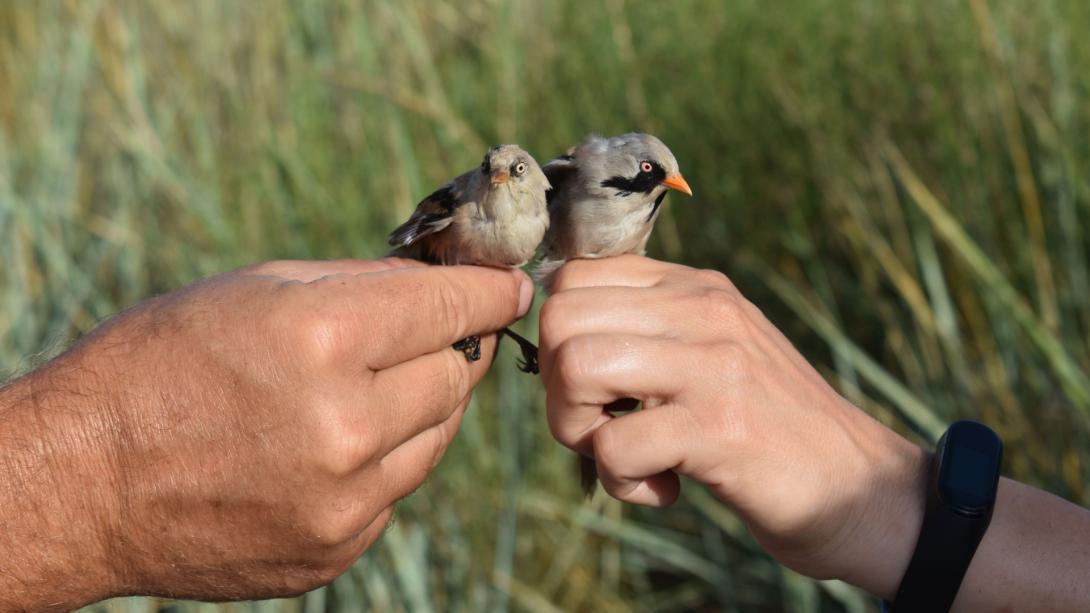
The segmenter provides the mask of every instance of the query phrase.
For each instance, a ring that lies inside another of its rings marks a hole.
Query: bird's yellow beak
[[[500,185],[504,184],[510,180],[510,174],[506,171],[500,171],[491,175],[490,182],[493,185]]]
[[[667,187],[684,193],[687,195],[692,196],[692,191],[688,183],[680,173],[673,173],[662,180],[661,184]]]

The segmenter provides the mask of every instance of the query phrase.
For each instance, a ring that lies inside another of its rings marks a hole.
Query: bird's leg
[[[509,329],[505,328],[499,332],[501,336],[505,334],[518,344],[522,353],[522,360],[518,361],[518,366],[521,371],[530,374],[539,374],[538,357],[538,349],[533,343]],[[478,361],[481,357],[480,340],[479,336],[472,336],[452,344],[452,347],[456,350],[462,351],[468,361],[473,362]]]
[[[522,360],[518,361],[518,366],[521,371],[528,374],[539,374],[538,353],[538,348],[527,339],[516,333],[509,328],[505,328],[499,332],[502,336],[504,333],[518,344],[522,353]]]
[[[480,360],[481,354],[480,338],[477,336],[471,336],[453,344],[452,347],[456,350],[462,351],[468,362],[474,362]]]

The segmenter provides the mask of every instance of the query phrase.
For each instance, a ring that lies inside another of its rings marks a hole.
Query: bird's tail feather
[[[551,288],[554,274],[566,261],[562,259],[553,259],[546,256],[541,258],[537,263],[531,273],[532,278],[546,290],[546,292],[551,292]]]

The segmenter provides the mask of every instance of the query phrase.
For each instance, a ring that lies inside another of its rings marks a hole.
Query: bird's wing
[[[421,201],[409,220],[394,230],[389,237],[389,244],[396,247],[409,247],[423,237],[442,231],[452,223],[454,211],[464,202],[462,195],[464,191],[461,187],[457,179],[438,189]]]
[[[562,192],[567,184],[577,175],[578,168],[575,156],[575,148],[573,147],[564,154],[553,160],[545,164],[542,169],[552,188],[546,192],[547,202],[551,203],[558,193]]]

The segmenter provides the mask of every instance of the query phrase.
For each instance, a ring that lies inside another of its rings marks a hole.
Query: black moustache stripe
[[[666,177],[665,170],[659,165],[652,163],[652,170],[648,172],[641,172],[634,177],[615,176],[601,182],[601,186],[614,188],[618,190],[618,196],[628,196],[634,193],[650,194]]]
[[[656,212],[660,206],[664,199],[666,195],[666,191],[663,191],[655,200],[650,213],[647,219],[648,222],[652,221],[654,217]]]

